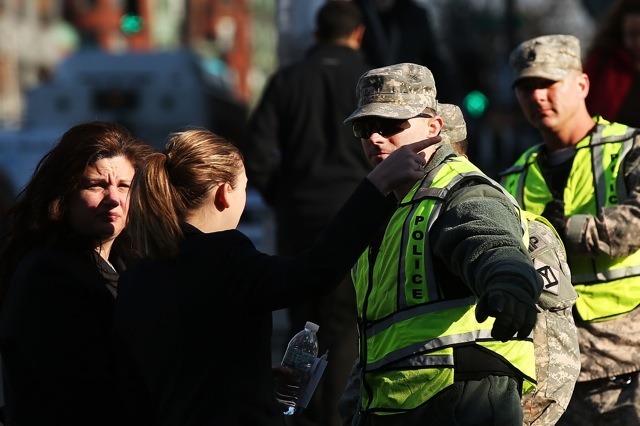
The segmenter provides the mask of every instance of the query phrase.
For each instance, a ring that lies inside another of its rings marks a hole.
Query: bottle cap
[[[308,321],[305,325],[305,328],[310,330],[314,332],[316,332],[319,330],[319,326],[316,324],[312,322]]]

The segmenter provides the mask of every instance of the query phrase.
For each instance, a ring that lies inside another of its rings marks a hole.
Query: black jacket
[[[353,0],[362,9],[364,23],[366,28],[362,43],[362,50],[368,62],[375,68],[407,62],[423,65],[429,68],[434,76],[438,92],[438,99],[451,102],[455,102],[460,97],[455,69],[448,64],[441,50],[440,40],[434,29],[430,15],[427,9],[413,0],[396,0],[390,10],[380,13],[377,8],[374,0]]]
[[[130,404],[129,423],[137,425],[250,425],[283,424],[283,417],[273,395],[271,348],[272,312],[332,290],[353,264],[377,229],[390,217],[395,204],[380,194],[367,179],[312,249],[295,258],[272,256],[257,251],[249,239],[237,230],[232,230],[205,234],[188,225],[184,224],[185,238],[175,259],[158,261],[145,260],[130,266],[120,278],[115,323],[119,368],[124,399]]]
[[[7,425],[63,425],[67,426],[96,425],[116,425],[120,406],[116,391],[115,359],[113,350],[111,329],[115,302],[114,288],[119,275],[95,253],[84,256],[67,244],[59,244],[47,250],[41,246],[33,249],[21,260],[15,271],[0,313],[0,348],[2,356]],[[121,270],[122,264],[114,263]]]
[[[275,207],[280,241],[295,247],[308,247],[318,233],[328,222],[371,168],[365,156],[359,139],[354,137],[350,125],[343,124],[344,119],[351,114],[357,105],[356,86],[359,77],[368,70],[360,52],[347,47],[319,43],[310,49],[304,59],[281,69],[270,80],[256,109],[248,122],[242,145],[250,185],[258,189],[267,203]]]

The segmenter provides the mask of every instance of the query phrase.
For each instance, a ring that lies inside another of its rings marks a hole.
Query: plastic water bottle
[[[319,326],[312,322],[306,322],[305,328],[294,336],[289,343],[281,364],[293,370],[292,376],[277,376],[275,388],[276,394],[276,398],[279,402],[288,406],[288,410],[283,413],[286,415],[291,415],[295,413],[297,403],[305,388],[310,378],[310,373],[318,353],[318,344],[317,333]]]

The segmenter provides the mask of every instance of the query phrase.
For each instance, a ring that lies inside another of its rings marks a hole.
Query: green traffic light
[[[463,101],[463,105],[471,117],[478,118],[482,116],[486,110],[488,106],[489,102],[488,98],[480,91],[474,90],[466,95]]]
[[[126,34],[134,34],[140,32],[143,24],[143,20],[141,16],[132,14],[125,14],[121,19],[121,27],[122,31]]]

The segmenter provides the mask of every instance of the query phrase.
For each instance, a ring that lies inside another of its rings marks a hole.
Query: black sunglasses
[[[352,125],[353,133],[355,137],[365,139],[369,138],[373,133],[377,133],[384,137],[389,137],[409,128],[410,126],[408,119],[393,119],[378,117],[370,117],[360,120],[354,121]],[[421,113],[412,118],[420,117],[425,118],[432,118],[431,114]]]

